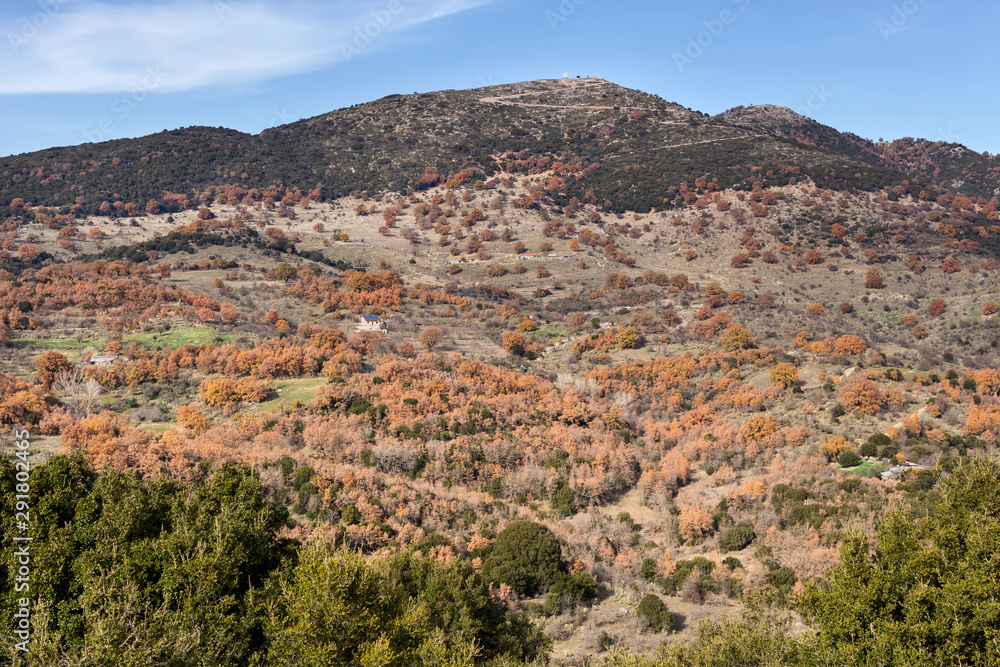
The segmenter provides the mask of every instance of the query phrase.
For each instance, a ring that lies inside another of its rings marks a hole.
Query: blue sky
[[[304,0],[281,2],[258,0],[6,0],[0,12],[0,155],[145,134],[192,125],[221,126],[252,132],[395,93],[453,89],[570,75],[595,75],[712,114],[739,104],[783,104],[826,124],[876,140],[910,136],[964,143],[974,150],[1000,154],[1000,127],[995,120],[1000,94],[996,80],[1000,59],[994,40],[1000,9],[994,2],[926,0],[712,0],[704,2],[565,0]]]

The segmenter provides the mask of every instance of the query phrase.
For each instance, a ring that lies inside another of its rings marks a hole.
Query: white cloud
[[[484,4],[492,0],[360,0],[321,3],[305,2],[282,4],[244,0],[177,0],[140,4],[77,3],[70,0],[41,0],[24,16],[0,21],[0,94],[129,92],[134,90],[172,92],[220,84],[259,81],[351,60],[391,43],[393,32]]]

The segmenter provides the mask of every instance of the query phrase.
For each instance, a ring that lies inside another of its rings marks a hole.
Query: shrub
[[[645,624],[650,631],[659,633],[665,630],[673,630],[673,615],[666,607],[662,600],[656,594],[650,593],[641,599],[637,611],[637,615]]]
[[[560,477],[553,484],[551,503],[553,508],[562,516],[568,516],[574,513],[575,509],[574,493],[565,477]]]
[[[861,459],[853,450],[848,450],[843,452],[839,455],[837,460],[841,467],[846,468],[851,468],[861,464]]]
[[[861,485],[861,481],[858,477],[853,477],[842,481],[838,484],[838,488],[848,493],[853,493],[857,492]]]
[[[776,386],[787,388],[791,387],[797,383],[799,379],[797,369],[793,364],[787,363],[781,363],[776,365],[770,370],[769,377],[771,383]]]
[[[484,567],[489,577],[499,583],[506,583],[517,592],[528,595],[536,595],[546,590],[555,582],[560,569],[561,551],[558,539],[546,526],[530,521],[516,521],[511,523],[499,533],[493,545]]]
[[[737,569],[742,569],[743,567],[742,562],[738,558],[731,556],[727,556],[722,562],[724,566],[731,571],[735,571]]]
[[[727,529],[722,536],[722,548],[724,552],[729,551],[739,551],[751,544],[755,536],[752,524],[745,522],[733,526]]]
[[[596,595],[599,588],[595,578],[589,573],[584,571],[580,571],[570,575],[560,572],[546,594],[546,607],[553,613],[559,612],[564,602],[573,605],[579,602],[592,600]]]
[[[641,567],[640,574],[644,579],[651,580],[656,578],[657,563],[655,558],[648,557],[643,560]]]
[[[882,433],[875,433],[869,437],[867,442],[872,444],[878,447],[883,447],[892,443],[892,441],[886,434]]]
[[[899,451],[898,447],[894,445],[887,445],[880,451],[879,458],[884,459],[892,460],[896,455]]]
[[[776,589],[785,593],[789,592],[797,580],[797,576],[791,568],[786,566],[782,566],[768,573],[766,576],[767,583]]]

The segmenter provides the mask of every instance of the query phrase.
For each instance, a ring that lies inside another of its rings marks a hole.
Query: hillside
[[[0,235],[0,425],[28,433],[1,442],[10,461],[31,465],[34,655],[39,665],[105,664],[127,641],[136,664],[328,665],[335,645],[341,664],[459,665],[710,664],[722,655],[733,664],[950,664],[953,656],[990,656],[1000,590],[989,564],[997,558],[997,437],[1000,433],[1000,218],[995,201],[937,188],[871,164],[861,145],[814,127],[837,152],[782,133],[807,121],[779,108],[750,108],[717,120],[603,81],[575,79],[393,97],[248,136],[226,130],[188,129],[135,140],[9,158],[47,163],[7,175],[7,192],[36,193],[12,204]],[[12,549],[19,528],[13,510],[0,518],[0,547]],[[15,508],[16,467],[0,462],[4,501]],[[22,603],[10,586],[0,589],[0,613],[12,617]],[[64,208],[40,205],[45,193],[87,200]],[[101,152],[55,172],[67,150]],[[89,186],[122,195],[102,210]],[[138,196],[170,182],[153,206]],[[864,187],[844,187],[845,173],[861,173]],[[661,203],[641,206],[654,190]]]
[[[471,167],[489,176],[502,167],[525,173],[559,164],[556,173],[567,176],[564,200],[590,193],[619,211],[668,207],[681,183],[716,179],[719,187],[748,187],[748,165],[772,165],[776,172],[774,184],[786,184],[790,174],[800,174],[829,187],[872,189],[883,183],[899,183],[901,176],[843,156],[710,119],[672,103],[598,79],[533,81],[471,90],[393,96],[265,131],[256,137],[224,129],[187,128],[136,139],[68,147],[0,159],[0,203],[17,200],[94,215],[119,202],[113,210],[121,213],[129,203],[142,212],[151,200],[169,209],[178,195],[196,199],[207,187],[229,188],[238,198],[254,201],[288,190],[315,191],[314,197],[341,197],[355,191],[379,192],[418,189]],[[4,217],[16,212],[6,206],[0,213]]]
[[[848,132],[842,132],[800,115],[787,108],[773,105],[757,105],[749,107],[737,107],[713,118],[750,131],[762,132],[792,140],[807,146],[815,146],[846,157],[876,166],[899,171],[928,184],[977,197],[994,198],[1000,195],[1000,157],[976,153],[961,145],[951,142],[906,138],[889,141],[873,142]]]

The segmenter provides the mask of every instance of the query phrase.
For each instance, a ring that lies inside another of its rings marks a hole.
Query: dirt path
[[[510,104],[514,106],[566,109],[618,110],[631,111],[631,110],[654,111],[659,111],[659,109],[644,107],[621,107],[607,106],[585,105],[560,105],[536,103],[518,102],[509,102],[508,100],[525,95],[526,94],[519,95],[496,97],[488,97],[480,98],[478,101],[482,103],[495,103]],[[680,124],[680,121],[665,121],[665,124]]]

